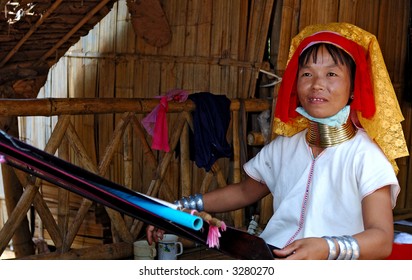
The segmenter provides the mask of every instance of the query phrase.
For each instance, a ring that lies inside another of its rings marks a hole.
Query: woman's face
[[[323,45],[318,50],[316,62],[311,57],[307,64],[299,68],[297,83],[297,91],[300,104],[310,116],[318,118],[326,118],[337,114],[343,107],[347,105],[350,95],[351,88],[350,71],[349,66],[335,63],[332,57]]]

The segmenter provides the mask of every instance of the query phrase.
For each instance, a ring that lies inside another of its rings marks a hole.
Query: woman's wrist
[[[321,237],[326,240],[329,248],[328,260],[355,260],[359,259],[360,253],[360,249],[359,245],[357,241],[354,237],[347,235],[343,236],[332,236],[334,237],[325,236]]]
[[[173,203],[180,209],[184,209],[182,208],[196,210],[200,212],[204,210],[204,208],[203,195],[198,193],[197,194],[191,195],[187,197],[183,197],[179,200],[177,200]]]

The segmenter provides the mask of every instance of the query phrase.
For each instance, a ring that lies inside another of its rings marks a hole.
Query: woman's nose
[[[315,89],[320,90],[320,89],[324,89],[325,85],[324,80],[322,77],[314,77],[312,86],[314,90]]]

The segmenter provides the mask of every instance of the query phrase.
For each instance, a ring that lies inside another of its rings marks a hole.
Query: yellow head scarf
[[[356,26],[346,23],[330,23],[328,24],[322,24],[312,25],[305,28],[296,36],[292,39],[289,55],[289,61],[302,41],[309,36],[324,31],[333,32],[345,38],[354,42],[360,46],[365,50],[371,83],[375,102],[376,111],[372,118],[364,118],[360,112],[356,112],[360,123],[367,133],[380,147],[388,159],[392,164],[396,173],[398,172],[398,168],[396,164],[395,159],[409,155],[401,124],[404,119],[399,106],[395,92],[388,73],[385,64],[377,39],[374,35]],[[274,134],[286,136],[291,136],[308,127],[308,120],[300,115],[285,122],[276,117],[274,118],[273,129]]]

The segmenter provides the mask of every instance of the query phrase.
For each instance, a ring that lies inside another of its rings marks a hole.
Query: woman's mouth
[[[308,98],[309,102],[315,103],[322,102],[326,102],[327,100],[323,98]]]

